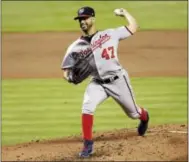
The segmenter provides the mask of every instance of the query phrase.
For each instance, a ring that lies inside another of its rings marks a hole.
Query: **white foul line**
[[[180,133],[187,134],[189,132],[185,131],[169,131],[167,132],[174,133]]]
[[[153,131],[148,132],[148,134],[153,135],[157,134],[158,132],[158,134],[171,133],[185,134],[189,133],[186,131],[166,131],[162,132],[153,130]]]

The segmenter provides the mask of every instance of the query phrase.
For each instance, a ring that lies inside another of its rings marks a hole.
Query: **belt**
[[[103,80],[97,79],[95,79],[96,82],[102,84],[107,84],[112,82],[119,78],[118,76],[113,76],[115,77],[111,77]]]

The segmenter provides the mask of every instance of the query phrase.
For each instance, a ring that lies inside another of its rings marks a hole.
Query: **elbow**
[[[135,22],[134,27],[135,25],[134,29],[135,27],[135,33],[139,28],[139,26],[137,22]]]
[[[128,27],[131,32],[134,33],[137,31],[139,27],[137,23],[132,23],[134,24],[129,25],[129,27]]]
[[[134,33],[138,30],[139,26],[136,21],[133,21],[133,22],[129,24],[128,29],[133,33]]]
[[[133,26],[133,33],[135,33],[138,29],[139,27],[137,23],[136,22]]]

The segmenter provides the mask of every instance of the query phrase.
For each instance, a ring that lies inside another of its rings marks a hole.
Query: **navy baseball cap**
[[[95,17],[95,12],[93,8],[89,7],[85,6],[87,7],[83,7],[78,10],[78,16],[73,19],[76,20],[83,17]]]

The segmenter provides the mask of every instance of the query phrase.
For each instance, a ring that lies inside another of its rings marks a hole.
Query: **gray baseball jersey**
[[[122,69],[122,68],[118,60],[118,56],[117,52],[118,46],[119,41],[128,37],[132,34],[131,33],[125,26],[120,27],[115,29],[108,29],[103,31],[99,31],[99,32],[95,34],[91,41],[91,47],[93,52],[94,58],[98,73],[100,78],[103,79],[108,78],[115,75],[117,72],[118,71]],[[94,76],[94,77],[98,77],[99,76]]]
[[[132,118],[139,118],[141,112],[141,108],[136,105],[135,101],[134,96],[130,82],[129,76],[126,70],[123,69],[119,62],[117,53],[119,41],[128,37],[133,34],[124,26],[113,29],[109,29],[102,31],[98,31],[89,39],[82,37],[78,39],[70,45],[62,62],[61,67],[63,69],[70,68],[73,66],[77,59],[87,58],[94,70],[92,74],[93,78],[86,89],[83,102],[82,113],[89,114],[93,114],[95,110],[97,105],[98,105],[110,96],[114,98],[117,103],[121,105],[126,114]],[[106,84],[107,83],[102,83],[96,81],[98,80],[105,80],[105,79],[114,77],[118,78],[118,79]]]
[[[103,79],[108,78],[113,75],[115,75],[116,72],[122,68],[118,60],[117,51],[119,40],[125,39],[131,35],[131,32],[124,26],[114,29],[108,29],[103,31],[99,31],[92,37],[91,42],[89,42],[82,37],[78,39],[70,45],[63,60],[61,67],[63,69],[70,68],[74,66],[75,62],[79,59],[87,58],[94,70],[91,75],[95,78]]]

